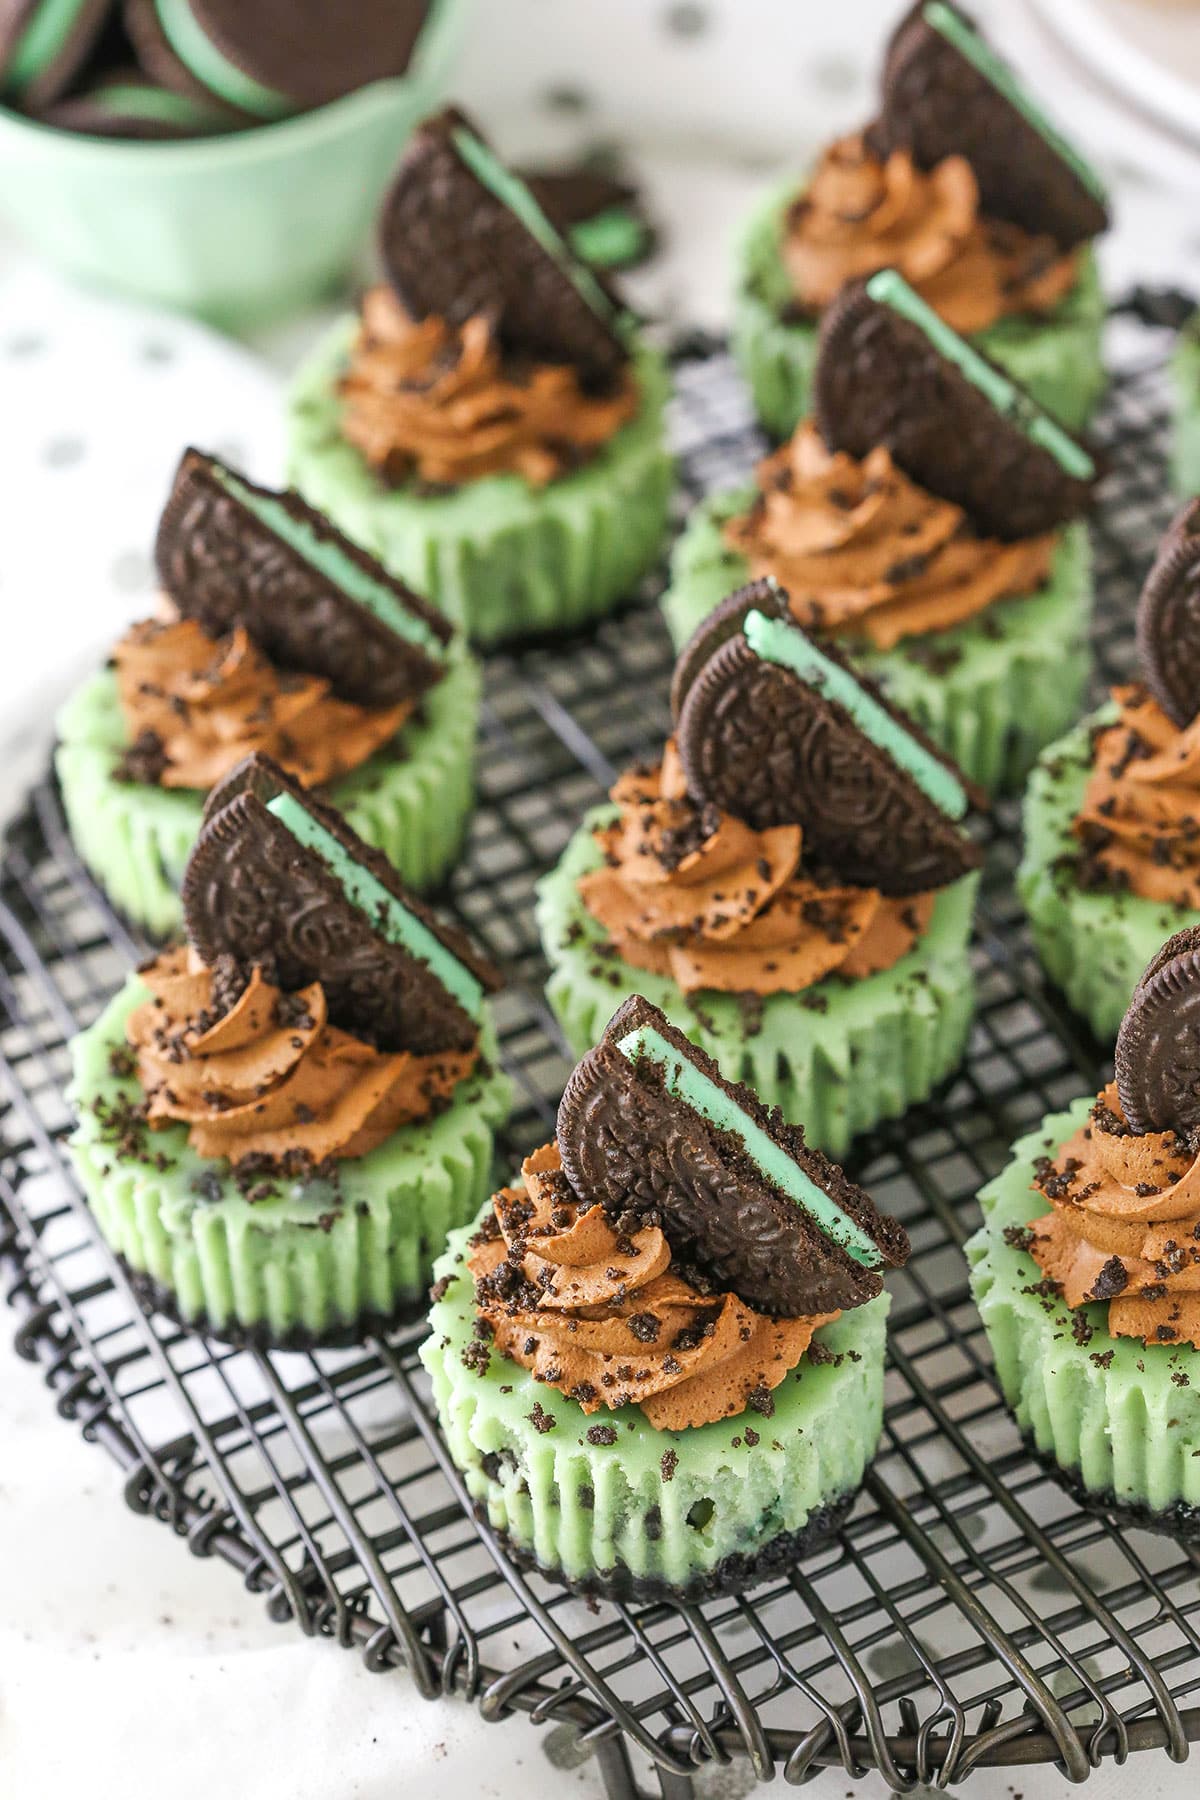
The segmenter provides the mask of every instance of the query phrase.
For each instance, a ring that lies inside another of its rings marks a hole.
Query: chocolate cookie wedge
[[[868,1195],[804,1140],[803,1131],[768,1112],[748,1087],[725,1080],[716,1064],[645,999],[635,995],[610,1020],[600,1044],[583,1058],[568,1081],[559,1108],[557,1133],[563,1168],[573,1188],[588,1201],[600,1204],[627,1234],[653,1223],[663,1228],[678,1258],[768,1315],[800,1317],[863,1304],[881,1291],[883,1267],[902,1265],[908,1254],[907,1236],[897,1222],[879,1215]]]
[[[444,617],[293,492],[275,492],[253,484],[210,455],[191,448],[183,455],[156,537],[156,564],[163,586],[179,612],[216,639],[241,624],[278,667],[329,676],[337,695],[364,706],[383,707],[420,696],[441,678],[453,629]]]
[[[1126,1123],[1136,1133],[1171,1131],[1186,1135],[1200,1127],[1200,927],[1191,926],[1173,935],[1146,968],[1135,990],[1118,1033],[1115,1058],[1117,1088]]]
[[[880,113],[870,132],[872,145],[883,157],[896,150],[908,151],[921,169],[931,169],[948,156],[964,155],[974,171],[984,212],[1069,248],[1106,230],[1109,218],[1103,185],[1098,176],[1043,114],[1005,61],[993,50],[964,11],[945,0],[918,0],[898,25],[886,52]]]
[[[442,923],[406,890],[389,861],[358,838],[335,810],[322,804],[264,756],[249,758],[214,790],[182,883],[183,912],[189,940],[210,968],[226,957],[241,969],[259,965],[277,985],[292,991],[319,980],[327,1000],[330,1019],[384,1049],[403,1049],[419,1053],[467,1047],[475,1041],[485,992],[498,984],[493,971],[475,955],[462,934]]]
[[[524,182],[502,164],[480,133],[461,112],[450,108],[417,127],[380,215],[379,241],[385,269],[407,312],[419,320],[433,314],[458,327],[477,314],[489,319],[507,352],[574,366],[587,382],[602,387],[612,382],[627,365],[629,351],[620,330],[621,310],[613,295],[555,227]]]
[[[678,748],[692,796],[742,818],[756,830],[799,823],[808,855],[843,881],[875,887],[887,895],[916,894],[951,882],[979,864],[979,852],[960,828],[974,793],[948,761],[835,651],[815,644],[787,616],[786,596],[778,589],[771,616],[753,606],[743,613],[740,595],[726,603],[732,610],[712,628],[719,646],[702,665],[684,653],[691,680],[676,688]],[[740,629],[725,635],[740,616]]]
[[[847,286],[823,318],[813,389],[815,421],[828,448],[861,458],[882,445],[906,474],[929,491],[962,507],[979,533],[1010,541],[1051,531],[1085,511],[1101,471],[1090,451],[1036,404],[1001,369],[947,326],[895,270],[888,270]]]
[[[1137,647],[1142,675],[1155,699],[1177,727],[1187,727],[1200,711],[1200,499],[1192,499],[1177,513],[1163,539],[1140,596],[1136,616]]]

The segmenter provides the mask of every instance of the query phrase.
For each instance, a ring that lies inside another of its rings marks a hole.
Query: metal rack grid
[[[968,1293],[961,1245],[978,1219],[973,1197],[1029,1123],[1100,1081],[1103,1056],[1043,986],[1013,894],[1017,807],[1002,804],[993,819],[976,943],[981,1002],[966,1064],[936,1101],[864,1140],[850,1166],[911,1233],[914,1258],[895,1282],[885,1439],[858,1506],[834,1546],[747,1596],[691,1606],[590,1606],[511,1568],[476,1520],[439,1440],[411,1333],[349,1353],[266,1355],[209,1345],[140,1310],[120,1268],[97,1240],[57,1146],[70,1121],[62,1096],[70,1035],[93,1018],[142,951],[96,892],[67,843],[52,785],[37,788],[8,835],[0,892],[0,1261],[20,1355],[40,1365],[59,1412],[118,1462],[130,1506],[168,1524],[196,1554],[230,1563],[275,1616],[358,1649],[375,1672],[403,1666],[422,1695],[469,1695],[491,1720],[517,1709],[574,1725],[600,1758],[613,1800],[639,1794],[634,1762],[669,1800],[686,1800],[697,1765],[740,1755],[798,1785],[827,1765],[879,1770],[896,1791],[965,1778],[976,1766],[1055,1761],[1076,1781],[1101,1759],[1156,1745],[1180,1761],[1200,1732],[1200,1556],[1081,1511],[1025,1449],[991,1379],[989,1352]],[[623,763],[662,740],[670,650],[655,609],[645,605],[568,645],[534,647],[489,658],[480,810],[448,903],[513,978],[499,1005],[504,1057],[520,1096],[501,1154],[512,1159],[547,1135],[568,1063],[540,992],[544,969],[531,918],[532,885]],[[1165,493],[1161,333],[1141,330],[1096,431],[1115,468],[1096,525],[1098,687],[1129,671],[1131,600],[1171,504]],[[727,355],[699,339],[678,352],[675,423],[687,502],[743,476],[761,448]]]

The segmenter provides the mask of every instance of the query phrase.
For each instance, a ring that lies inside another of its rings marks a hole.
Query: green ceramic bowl
[[[0,108],[0,213],[45,257],[78,278],[235,328],[258,324],[319,298],[342,280],[363,241],[397,157],[415,122],[441,102],[470,0],[436,0],[408,73],[289,120],[219,137],[167,143],[102,140],[51,129]]]

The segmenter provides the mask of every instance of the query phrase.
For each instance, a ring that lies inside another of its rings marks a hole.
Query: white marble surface
[[[176,1800],[205,1800],[232,1787],[256,1800],[394,1800],[394,1796],[597,1796],[594,1767],[574,1765],[567,1731],[537,1731],[521,1720],[486,1728],[466,1706],[421,1704],[401,1676],[369,1677],[355,1658],[270,1624],[230,1571],[191,1559],[170,1535],[125,1511],[115,1470],[55,1417],[35,1372],[2,1353],[0,1375],[0,1800],[84,1793],[92,1800],[135,1800],[163,1788]],[[0,589],[8,653],[0,662],[0,807],[45,749],[53,704],[73,672],[146,603],[152,523],[180,446],[189,438],[237,453],[267,479],[280,472],[279,380],[323,319],[298,319],[240,347],[192,327],[61,290],[0,237]],[[757,187],[823,137],[863,117],[880,34],[896,8],[890,0],[845,0],[834,8],[751,0],[669,5],[638,0],[485,0],[461,86],[507,147],[524,155],[617,135],[630,142],[667,237],[664,257],[636,280],[638,300],[668,318],[719,324],[724,316],[730,231]],[[1142,145],[1070,91],[1022,5],[986,6],[996,35],[1047,60],[1031,63],[1114,175],[1118,223],[1103,260],[1113,290],[1137,279],[1200,286],[1200,232],[1183,165],[1171,169],[1174,190],[1148,176]],[[1196,1793],[1196,1779],[1156,1756],[1098,1775],[1088,1791],[1104,1799],[1181,1800]],[[967,1793],[978,1800],[1058,1800],[1067,1786],[1052,1770],[973,1779]],[[744,1764],[706,1777],[706,1792],[732,1797],[750,1789]],[[812,1784],[815,1800],[841,1800],[852,1784],[835,1772]]]

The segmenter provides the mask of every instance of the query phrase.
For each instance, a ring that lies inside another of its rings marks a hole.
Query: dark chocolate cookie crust
[[[691,1604],[726,1594],[742,1593],[777,1577],[786,1576],[796,1563],[824,1547],[839,1532],[857,1499],[857,1489],[820,1505],[810,1514],[805,1526],[796,1531],[781,1533],[754,1552],[732,1552],[705,1575],[696,1577],[680,1589],[659,1577],[636,1576],[622,1566],[577,1578],[538,1563],[533,1553],[516,1545],[505,1530],[490,1529],[509,1559],[522,1571],[535,1573],[582,1596],[626,1602],[671,1602]],[[486,1508],[477,1503],[476,1515],[486,1524]]]
[[[277,1335],[266,1324],[247,1327],[226,1324],[216,1328],[204,1314],[185,1318],[173,1291],[151,1275],[133,1268],[119,1252],[117,1258],[143,1310],[160,1314],[194,1335],[238,1348],[295,1352],[352,1347],[369,1337],[383,1337],[423,1318],[427,1309],[427,1295],[423,1294],[402,1302],[389,1314],[370,1312],[317,1334],[299,1326]]]
[[[909,477],[930,492],[961,507],[979,534],[1011,541],[1055,530],[1088,508],[1095,483],[1068,475],[1051,453],[1034,442],[1023,427],[1019,407],[1039,410],[1018,391],[1018,409],[1004,414],[945,357],[918,326],[868,295],[866,281],[846,285],[823,317],[813,383],[813,410],[826,446],[861,459],[882,445]]]

